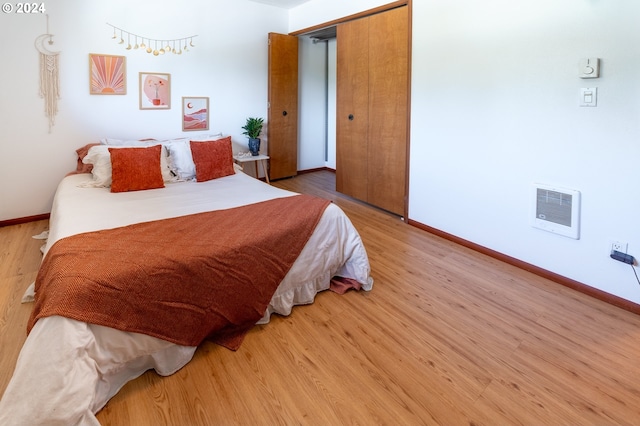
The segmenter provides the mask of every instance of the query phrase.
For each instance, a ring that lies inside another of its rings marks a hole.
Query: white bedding
[[[171,375],[191,360],[196,348],[176,345],[160,339],[54,316],[41,319],[35,324],[22,349],[12,378],[0,402],[0,425],[41,425],[98,425],[95,415],[124,384],[152,368],[162,375]],[[45,254],[57,240],[79,233],[112,228],[142,222],[213,210],[225,209],[295,194],[263,183],[240,172],[230,176],[206,182],[186,182],[170,183],[161,189],[111,194],[108,188],[85,188],[80,186],[92,177],[88,174],[67,176],[59,185],[52,208],[49,237],[44,250]],[[288,316],[293,305],[312,303],[317,292],[328,289],[331,277],[336,275],[357,280],[365,291],[372,288],[368,258],[357,231],[339,207],[330,203],[310,239],[291,269],[277,289],[260,323],[267,323],[272,312]]]

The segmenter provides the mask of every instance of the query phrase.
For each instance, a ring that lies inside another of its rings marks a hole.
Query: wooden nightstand
[[[239,164],[243,163],[254,162],[255,166],[255,173],[257,179],[259,177],[258,170],[258,164],[261,164],[265,177],[266,182],[270,184],[267,168],[266,162],[270,157],[266,155],[260,154],[256,156],[240,156],[234,155],[233,157],[235,162]]]

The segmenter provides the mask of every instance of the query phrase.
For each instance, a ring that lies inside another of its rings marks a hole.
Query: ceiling
[[[311,0],[249,0],[251,1],[271,5],[282,8],[289,9],[300,5]]]

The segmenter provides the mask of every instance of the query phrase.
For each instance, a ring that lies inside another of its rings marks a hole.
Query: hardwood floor
[[[268,325],[254,327],[237,353],[205,342],[191,363],[169,378],[148,372],[125,386],[97,416],[102,425],[272,425],[276,424],[329,425],[345,424],[428,425],[564,424],[583,425],[640,424],[640,317],[481,254],[459,246],[404,223],[395,217],[333,192],[333,174],[324,170],[273,183],[280,187],[330,198],[348,214],[364,240],[371,262],[374,285],[372,292],[320,293],[313,305],[296,307],[289,317],[274,316]],[[23,291],[34,279],[39,263],[41,242],[30,238],[47,227],[46,220],[0,229],[0,392],[4,391],[16,361],[31,307],[19,303]]]

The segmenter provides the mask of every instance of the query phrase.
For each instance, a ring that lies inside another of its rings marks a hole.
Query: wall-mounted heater
[[[580,192],[575,190],[548,185],[535,183],[533,186],[533,195],[534,197],[532,217],[532,226],[546,231],[576,239],[579,239],[580,205]]]

